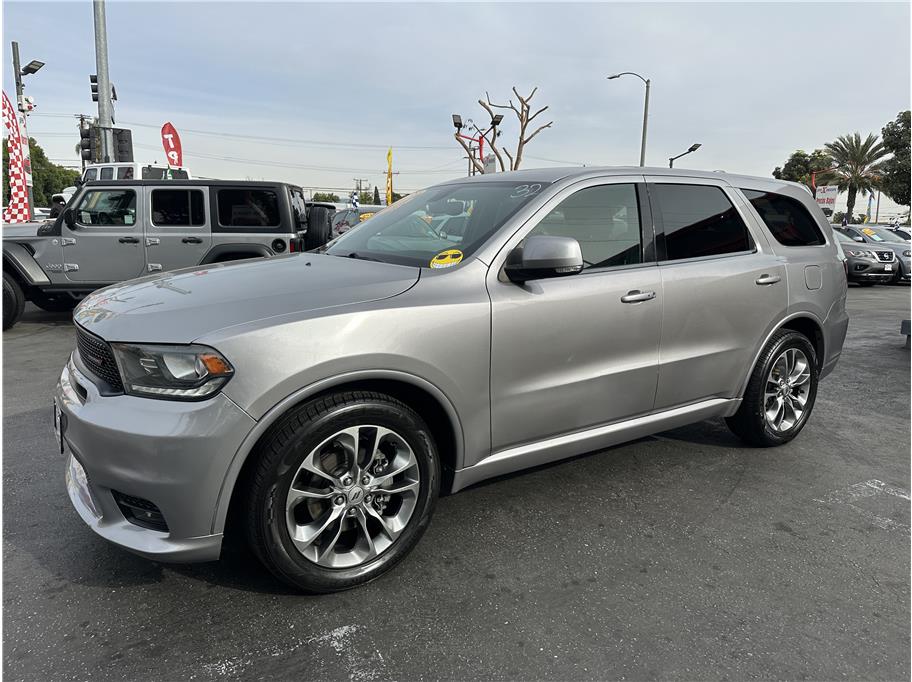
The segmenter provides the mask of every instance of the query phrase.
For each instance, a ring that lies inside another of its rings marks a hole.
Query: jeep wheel
[[[10,275],[6,272],[3,272],[3,329],[4,331],[13,327],[23,314],[25,304],[25,300],[23,292],[17,281]]]
[[[818,365],[814,348],[805,335],[789,330],[780,330],[772,338],[762,352],[750,379],[738,412],[726,420],[731,431],[749,444],[761,447],[780,445],[792,440],[803,428],[812,411],[815,402],[818,380]]]
[[[31,300],[38,307],[48,312],[66,312],[71,311],[75,308],[79,301],[65,294],[55,295],[40,293],[34,293]]]
[[[393,567],[413,548],[427,527],[439,493],[440,467],[433,438],[421,418],[406,405],[386,395],[359,391],[333,394],[295,408],[272,428],[253,454],[258,458],[249,483],[245,523],[249,543],[264,565],[284,582],[309,592],[327,593],[346,589],[368,582]]]
[[[305,235],[305,249],[309,251],[324,245],[329,241],[331,234],[331,227],[329,211],[326,207],[318,206],[313,206],[310,210],[308,218],[308,229]]]

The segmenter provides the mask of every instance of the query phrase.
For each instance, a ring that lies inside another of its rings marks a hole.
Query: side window
[[[132,167],[117,167],[117,180],[125,180],[134,179],[134,171]]]
[[[227,227],[274,227],[280,225],[280,214],[277,194],[273,190],[253,189],[226,189],[218,189],[218,218],[221,225]]]
[[[303,194],[300,189],[294,188],[290,188],[291,205],[296,223],[296,226],[303,226],[306,221],[306,203]]]
[[[664,229],[667,261],[751,251],[754,245],[745,224],[721,188],[713,186],[657,183],[649,187],[650,194],[656,198]]]
[[[610,267],[642,263],[641,231],[636,188],[634,184],[614,184],[587,188],[578,191],[563,201],[543,219],[527,236],[548,235],[574,238],[579,242],[584,262],[584,269]]]
[[[200,226],[205,224],[204,195],[201,190],[174,189],[162,190],[157,189],[152,192],[151,204],[152,218],[153,224],[157,226]]]
[[[102,167],[100,170],[100,180],[109,180],[113,179],[114,175],[114,171],[113,167]]]
[[[85,170],[84,177],[84,181],[93,181],[97,179],[97,168],[89,168]]]
[[[131,226],[135,224],[136,210],[136,195],[132,189],[119,189],[115,190],[90,190],[84,194],[76,210],[76,219],[78,223],[88,226]]]
[[[812,216],[800,202],[790,197],[770,192],[742,189],[745,196],[756,210],[777,241],[786,246],[804,246],[821,245],[825,243],[825,239]]]

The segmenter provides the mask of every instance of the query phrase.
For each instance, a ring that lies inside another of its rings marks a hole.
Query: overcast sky
[[[181,131],[186,164],[194,174],[208,177],[282,179],[308,186],[350,188],[356,176],[383,187],[386,146],[394,147],[397,189],[410,190],[465,173],[466,161],[452,137],[451,113],[487,121],[476,101],[488,90],[493,99],[507,99],[513,84],[522,92],[539,87],[534,104],[551,106],[539,119],[555,121],[529,145],[524,167],[577,164],[635,165],[638,161],[644,87],[636,78],[605,80],[614,71],[636,71],[652,79],[647,165],[661,166],[696,141],[704,146],[678,165],[767,175],[796,148],[811,150],[841,134],[877,132],[910,103],[910,4],[776,4],[316,4],[116,2],[107,1],[110,74],[120,100],[115,104],[117,125],[133,128],[138,162],[164,161],[158,129],[168,119]],[[29,120],[30,131],[52,159],[76,161],[77,128],[72,113],[96,114],[87,76],[95,72],[92,3],[79,2],[4,2],[4,91],[14,94],[8,42],[19,40],[23,63],[35,58],[47,62],[40,73],[26,78],[26,93],[35,97],[38,109]],[[253,135],[297,141],[252,142],[232,135]],[[517,127],[507,118],[502,139],[512,141]]]

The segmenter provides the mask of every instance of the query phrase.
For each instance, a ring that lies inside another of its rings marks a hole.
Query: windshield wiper
[[[385,262],[380,259],[364,255],[357,252],[350,252],[346,257],[354,259],[359,259],[368,261],[379,262]]]

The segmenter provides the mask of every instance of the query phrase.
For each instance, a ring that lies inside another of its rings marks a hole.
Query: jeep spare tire
[[[331,231],[330,214],[328,208],[320,206],[313,206],[310,210],[308,218],[308,228],[305,238],[305,249],[309,251],[324,245],[329,241]]]

